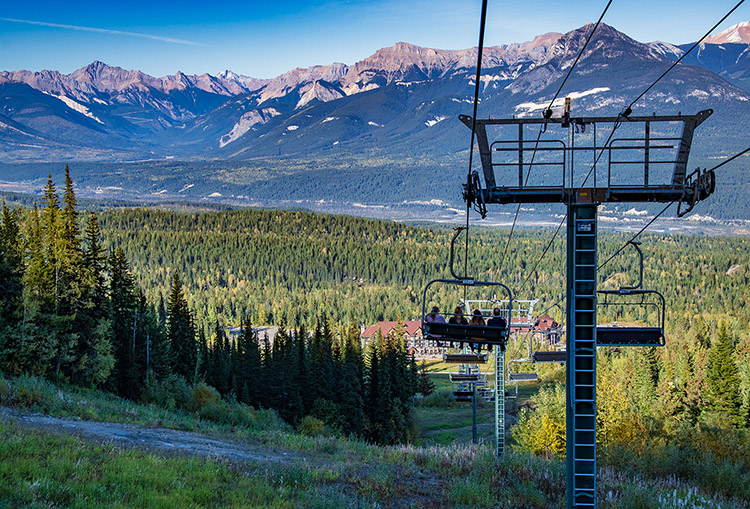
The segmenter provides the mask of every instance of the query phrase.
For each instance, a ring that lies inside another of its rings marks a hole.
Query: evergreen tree
[[[246,403],[258,407],[261,402],[262,383],[261,378],[262,369],[260,349],[257,334],[253,330],[251,321],[249,316],[246,316],[241,327],[240,335],[237,340],[238,357],[237,378],[237,382],[240,387],[240,399]]]
[[[736,427],[742,426],[740,384],[738,369],[735,360],[735,347],[733,339],[729,333],[725,322],[721,322],[715,342],[709,354],[707,377],[708,387],[705,413],[714,416],[717,422],[724,422]]]
[[[174,372],[191,381],[196,374],[197,348],[192,316],[182,290],[182,284],[176,271],[173,280],[167,307],[167,337],[174,356]]]
[[[115,357],[115,362],[112,379],[113,389],[123,397],[135,398],[136,392],[135,381],[137,377],[135,362],[134,328],[137,322],[136,311],[136,290],[123,249],[118,247],[111,255],[109,261],[110,286],[111,314],[113,334],[112,340]]]
[[[350,434],[363,435],[365,428],[365,423],[363,389],[363,379],[364,365],[359,344],[359,332],[357,327],[353,326],[348,329],[344,338],[343,363],[339,379],[340,393],[338,401],[344,421],[343,431]]]
[[[21,248],[20,230],[16,213],[10,211],[3,200],[2,213],[0,220],[0,334],[7,336],[1,332],[6,327],[14,326],[18,320],[18,314],[21,307],[23,262]]]
[[[75,309],[74,327],[79,333],[79,341],[77,346],[76,359],[72,375],[75,382],[81,385],[97,385],[106,381],[114,367],[113,336],[112,322],[109,316],[109,304],[106,289],[105,277],[106,259],[100,241],[100,231],[96,215],[92,213],[88,218],[85,233],[87,247],[78,263],[77,277],[80,287]],[[77,223],[74,214],[67,211],[68,203],[76,204],[70,183],[66,183],[66,215],[71,218],[76,229],[70,228],[69,233],[72,238],[77,237]],[[69,177],[66,171],[67,182]]]
[[[431,379],[427,371],[427,364],[423,360],[421,366],[420,364],[419,374],[416,391],[424,396],[428,396],[434,393],[435,389],[434,383]]]

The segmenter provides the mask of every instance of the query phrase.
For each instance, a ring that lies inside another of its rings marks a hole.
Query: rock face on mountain
[[[712,35],[706,38],[704,42],[708,44],[722,44],[731,43],[750,44],[750,21],[744,22],[735,25],[718,34]]]
[[[333,150],[359,152],[370,148],[402,155],[403,151],[460,150],[465,144],[465,127],[453,119],[471,108],[477,48],[458,50],[431,49],[400,42],[350,66],[340,63],[295,69],[270,80],[260,80],[225,71],[215,76],[207,74],[157,77],[96,62],[67,75],[54,71],[1,71],[0,90],[5,100],[0,104],[0,160],[11,161],[67,158],[156,157],[160,156],[238,158],[272,155],[329,153]],[[547,33],[528,42],[485,48],[483,55],[482,115],[539,115],[567,73],[593,26],[589,24],[566,34]],[[750,79],[749,23],[741,23],[707,40],[679,66],[637,106],[645,110],[718,108],[714,119],[747,110],[750,98],[745,90]],[[561,94],[575,97],[577,111],[615,113],[690,47],[659,42],[643,44],[602,23]]]

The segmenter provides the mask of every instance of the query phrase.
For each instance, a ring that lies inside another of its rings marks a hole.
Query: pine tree
[[[77,200],[73,188],[73,182],[71,178],[68,166],[66,164],[65,171],[65,184],[63,198],[64,207],[62,212],[63,230],[63,236],[67,238],[69,242],[73,242],[78,235],[78,223]]]
[[[17,322],[21,303],[22,289],[21,277],[23,270],[20,230],[16,213],[10,211],[3,200],[2,211],[0,219],[0,335],[5,326],[14,326]]]
[[[706,413],[714,417],[717,423],[725,422],[733,426],[738,427],[743,425],[741,410],[740,380],[737,366],[735,360],[735,347],[733,339],[729,333],[725,322],[721,322],[715,342],[709,354],[709,359],[707,375],[708,388],[706,402]]]
[[[176,271],[173,277],[167,308],[167,337],[174,356],[174,372],[182,376],[188,381],[192,381],[196,373],[197,347],[192,317],[182,290],[182,283]]]
[[[109,304],[107,296],[105,278],[106,259],[100,241],[100,231],[96,215],[92,213],[88,218],[85,234],[87,247],[78,263],[77,278],[80,285],[79,297],[76,302],[74,325],[80,336],[77,348],[75,365],[73,371],[73,380],[80,385],[97,385],[103,383],[109,376],[114,367],[113,336],[112,322],[109,318]],[[66,201],[76,203],[71,190]],[[71,228],[69,234],[74,238],[77,234],[77,226],[74,233]]]
[[[343,361],[341,375],[338,379],[340,387],[340,396],[338,400],[344,421],[344,432],[361,436],[364,432],[365,424],[363,389],[363,375],[364,367],[363,360],[359,346],[359,332],[357,327],[353,326],[348,329],[344,338]]]
[[[424,396],[428,396],[434,393],[435,389],[435,386],[427,371],[427,366],[424,360],[419,369],[419,375],[417,385],[417,392]]]
[[[261,379],[262,367],[260,350],[257,335],[253,330],[251,321],[249,316],[246,316],[241,327],[240,335],[237,340],[238,356],[238,361],[237,374],[241,400],[246,403],[257,407],[261,404],[261,398],[262,384]]]
[[[111,254],[108,264],[109,268],[111,312],[113,335],[112,340],[115,358],[115,362],[112,379],[113,389],[120,395],[125,397],[134,398],[136,394],[135,382],[137,374],[133,341],[133,330],[137,320],[136,314],[137,308],[135,284],[130,273],[128,263],[123,250],[119,247]]]

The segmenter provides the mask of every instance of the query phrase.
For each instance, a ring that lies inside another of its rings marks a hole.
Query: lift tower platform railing
[[[566,380],[567,507],[596,507],[596,391],[598,206],[607,203],[677,202],[680,217],[713,192],[715,186],[714,173],[696,170],[688,175],[688,159],[695,129],[712,114],[712,110],[705,110],[693,115],[589,117],[571,117],[568,110],[559,118],[476,119],[475,126],[484,179],[484,189],[476,171],[465,187],[464,198],[484,215],[486,204],[525,204],[558,203],[567,205],[567,335]],[[473,118],[462,115],[459,120],[471,128]],[[639,346],[638,341],[629,341],[629,345]]]

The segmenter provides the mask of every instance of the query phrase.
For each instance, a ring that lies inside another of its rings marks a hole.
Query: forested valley
[[[34,374],[82,385],[101,387],[126,397],[188,407],[201,393],[219,394],[227,401],[274,409],[292,425],[323,426],[383,443],[413,439],[410,410],[415,392],[430,390],[414,362],[406,356],[401,338],[381,338],[362,352],[358,327],[379,320],[417,319],[421,313],[421,289],[429,279],[445,276],[451,230],[297,211],[243,210],[191,213],[133,209],[86,213],[77,209],[72,181],[67,177],[61,199],[50,179],[40,207],[3,209],[0,249],[2,335],[0,365],[7,375]],[[667,300],[667,347],[656,349],[602,349],[599,375],[600,444],[612,452],[628,443],[658,443],[750,465],[745,446],[750,415],[750,336],[748,328],[750,242],[746,238],[646,234],[641,237],[645,259],[644,287],[662,290]],[[559,317],[559,310],[549,307],[563,296],[565,272],[564,238],[554,242],[540,265],[535,265],[554,232],[547,230],[518,231],[503,258],[507,230],[472,229],[468,270],[479,278],[506,282],[519,298],[540,298],[537,308]],[[545,456],[564,455],[564,392],[554,384],[562,379],[560,368],[541,373],[548,384],[538,395],[536,409],[523,414],[514,432],[519,447]],[[637,258],[626,250],[603,268],[600,275],[604,287],[617,287],[637,279]],[[630,237],[626,233],[604,233],[599,258],[605,260]],[[602,311],[600,320],[651,321],[655,316],[630,309],[620,312]],[[280,325],[282,334],[273,343],[253,335],[251,324]],[[444,289],[427,298],[444,309],[455,304],[457,296]],[[243,326],[236,341],[228,341],[226,326]],[[205,414],[232,413],[218,403]]]

